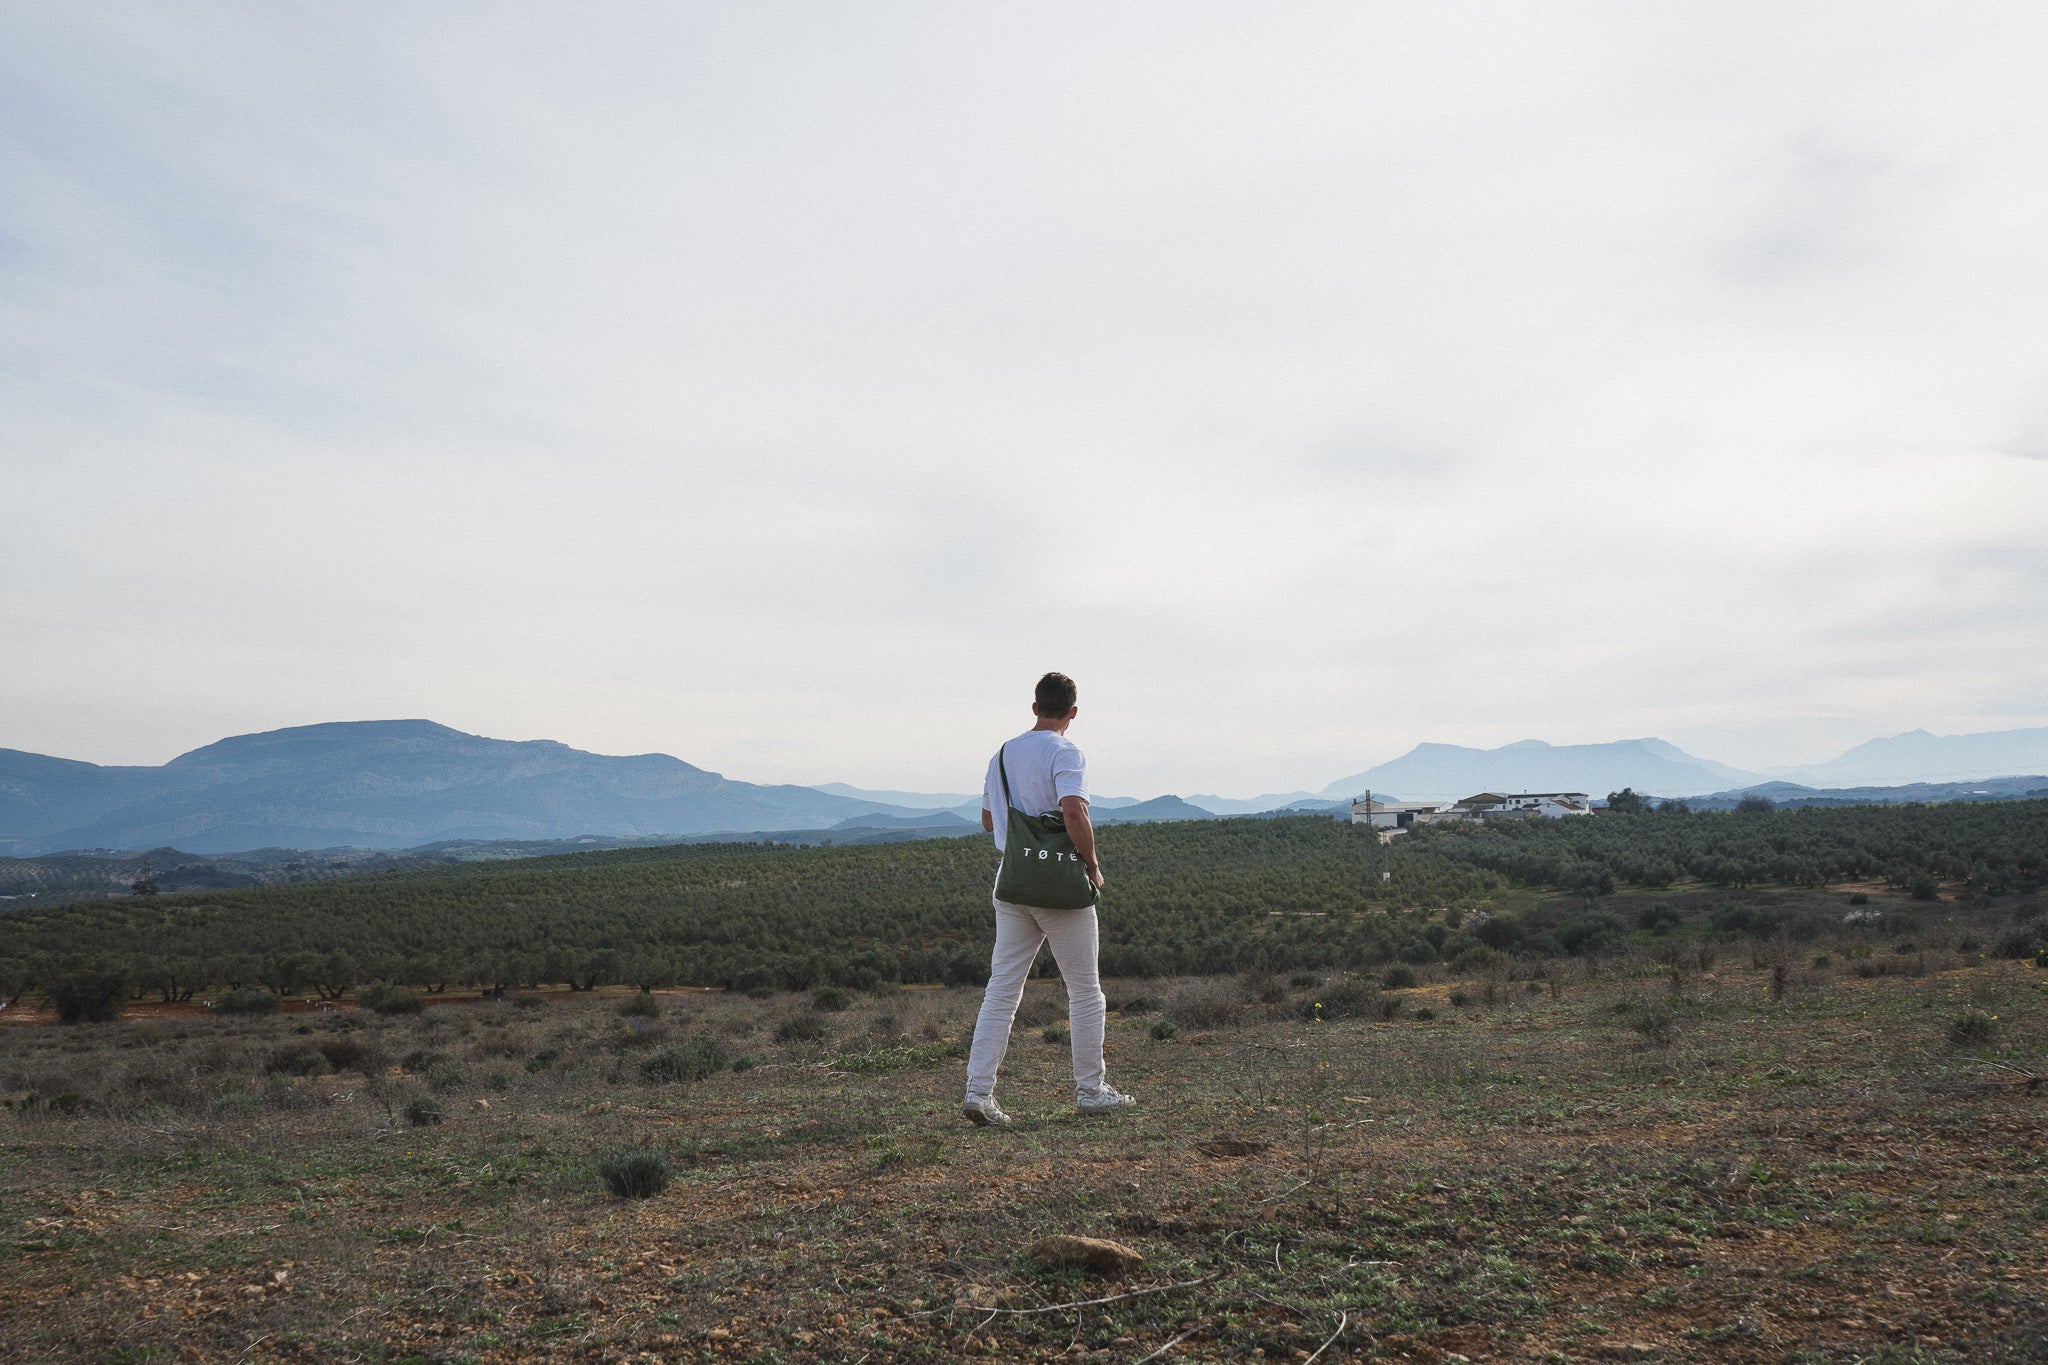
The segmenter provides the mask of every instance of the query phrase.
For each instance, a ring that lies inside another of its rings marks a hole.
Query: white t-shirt
[[[1009,805],[1035,816],[1057,810],[1061,798],[1072,795],[1088,800],[1084,756],[1077,746],[1056,731],[1032,730],[1011,740],[989,762],[985,779],[983,807],[993,816],[995,845],[999,851],[1004,847],[1008,820],[1000,768],[1008,773]]]

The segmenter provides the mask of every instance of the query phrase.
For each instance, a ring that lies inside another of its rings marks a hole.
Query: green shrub
[[[1450,962],[1451,969],[1462,975],[1472,975],[1500,967],[1507,961],[1503,954],[1482,944],[1475,944],[1460,951]]]
[[[454,1064],[440,1064],[432,1067],[427,1076],[427,1082],[431,1089],[438,1091],[446,1091],[459,1088],[469,1083],[469,1077],[466,1071]]]
[[[1127,1016],[1138,1016],[1156,1011],[1159,1003],[1151,997],[1140,995],[1109,1005],[1112,1010]]]
[[[412,1126],[421,1127],[438,1125],[445,1121],[446,1109],[442,1101],[433,1095],[424,1093],[415,1096],[404,1106],[403,1115]]]
[[[1669,1007],[1661,1003],[1648,1003],[1635,1008],[1631,1011],[1630,1026],[1652,1046],[1668,1046],[1674,1041],[1676,1028],[1676,1017]]]
[[[1153,1041],[1162,1042],[1172,1040],[1178,1036],[1179,1030],[1171,1019],[1160,1019],[1151,1025],[1149,1033]]]
[[[1432,1008],[1425,1006],[1416,1009],[1411,1017],[1419,1021],[1426,1021],[1435,1019],[1435,1012]]]
[[[1066,1028],[1056,1024],[1052,1024],[1045,1027],[1041,1032],[1041,1037],[1044,1042],[1050,1044],[1064,1044],[1070,1042],[1070,1036]]]
[[[709,1033],[701,1033],[684,1043],[665,1047],[642,1061],[640,1071],[645,1079],[658,1083],[687,1083],[700,1081],[726,1068],[732,1057],[721,1040]]]
[[[1946,1032],[1949,1045],[1958,1049],[1978,1049],[1987,1047],[1995,1041],[1999,1030],[1997,1016],[1972,1008],[1948,1021]]]
[[[228,1119],[248,1117],[261,1110],[264,1105],[264,1096],[243,1090],[217,1095],[210,1103],[209,1111],[216,1118]]]
[[[1470,999],[1469,994],[1461,987],[1456,987],[1449,992],[1447,998],[1449,1004],[1456,1007],[1462,1007],[1468,1004]]]
[[[1378,989],[1368,978],[1348,977],[1327,986],[1316,996],[1304,1001],[1301,1007],[1302,1018],[1312,1021],[1348,1019],[1377,1016],[1382,1017]]]
[[[49,982],[45,992],[61,1023],[68,1025],[93,1022],[111,1022],[119,1018],[127,993],[128,981],[121,972],[85,970],[63,974]]]
[[[657,998],[648,991],[642,990],[635,995],[621,1002],[617,1007],[617,1013],[624,1017],[650,1019],[658,1018],[662,1012],[660,1003]]]
[[[1382,974],[1381,983],[1385,989],[1396,990],[1413,988],[1417,983],[1417,976],[1412,966],[1402,963],[1390,967]]]
[[[850,1007],[851,999],[849,992],[838,987],[828,986],[814,991],[811,1000],[811,1008],[823,1012],[838,1012]]]
[[[796,1015],[784,1021],[775,1031],[774,1038],[778,1043],[813,1043],[821,1041],[827,1037],[829,1029],[823,1021],[809,1015]]]
[[[261,987],[245,986],[230,991],[211,1004],[211,1012],[217,1015],[243,1015],[250,1016],[275,1014],[281,1011],[281,998],[274,993]]]
[[[317,1045],[317,1050],[334,1070],[354,1070],[366,1076],[381,1070],[383,1065],[383,1053],[374,1043],[351,1037],[337,1037],[322,1040]]]
[[[651,1149],[633,1149],[607,1155],[599,1159],[597,1168],[604,1185],[617,1197],[631,1199],[647,1198],[661,1193],[669,1184],[670,1172],[666,1156],[661,1152]]]
[[[389,985],[379,985],[366,988],[359,993],[359,1001],[363,1007],[383,1016],[411,1015],[420,1013],[425,1005],[422,999],[416,992],[400,987]]]
[[[302,1043],[287,1043],[273,1050],[266,1060],[264,1069],[267,1073],[300,1076],[326,1074],[334,1069],[327,1057],[318,1048]]]

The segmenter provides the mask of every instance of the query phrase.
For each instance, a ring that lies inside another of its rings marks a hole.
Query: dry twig
[[[1141,1297],[1197,1287],[1213,1282],[1221,1277],[1225,1271],[1219,1270],[1198,1279],[1153,1287],[1095,1299],[1029,1308],[988,1308],[977,1310],[987,1312],[992,1317],[996,1315],[1026,1316],[1068,1311],[1081,1308],[1100,1306]],[[932,1316],[958,1306],[954,1304],[945,1309],[933,1309],[910,1315],[914,1317]]]
[[[1198,1328],[1190,1328],[1169,1339],[1157,1349],[1132,1363],[1135,1365],[1146,1365],[1163,1357],[1177,1345],[1194,1334]]]
[[[1349,1323],[1348,1311],[1342,1311],[1340,1315],[1340,1322],[1335,1330],[1302,1365],[1313,1365],[1345,1331]]]

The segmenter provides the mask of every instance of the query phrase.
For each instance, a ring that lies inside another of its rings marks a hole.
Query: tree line
[[[801,989],[828,983],[863,989],[885,981],[974,984],[986,978],[995,851],[985,837],[841,848],[724,844],[625,849],[262,887],[167,894],[0,913],[0,1000],[87,975],[173,1002],[238,988],[337,997],[376,981],[421,989],[702,985]],[[1960,805],[1855,807],[1695,814],[1651,811],[1584,818],[1427,826],[1383,844],[1371,831],[1317,816],[1104,827],[1097,835],[1112,879],[1103,901],[1103,971],[1115,977],[1344,968],[1453,956],[1474,946],[1536,952],[1596,951],[1639,926],[1598,907],[1617,892],[1774,887],[1814,888],[1863,880],[1919,892],[1943,882],[1977,894],[2035,893],[2048,869],[2048,801]],[[1501,907],[1528,890],[1561,894],[1510,916]],[[1486,917],[1518,928],[1481,932]]]

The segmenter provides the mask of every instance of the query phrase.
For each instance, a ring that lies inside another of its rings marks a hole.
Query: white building
[[[1419,818],[1437,809],[1437,802],[1397,802],[1361,797],[1353,801],[1351,809],[1351,824],[1368,824],[1379,830],[1406,829]]]
[[[1433,814],[1436,819],[1485,819],[1560,818],[1593,814],[1590,794],[1578,792],[1508,794],[1481,793],[1434,808]]]

